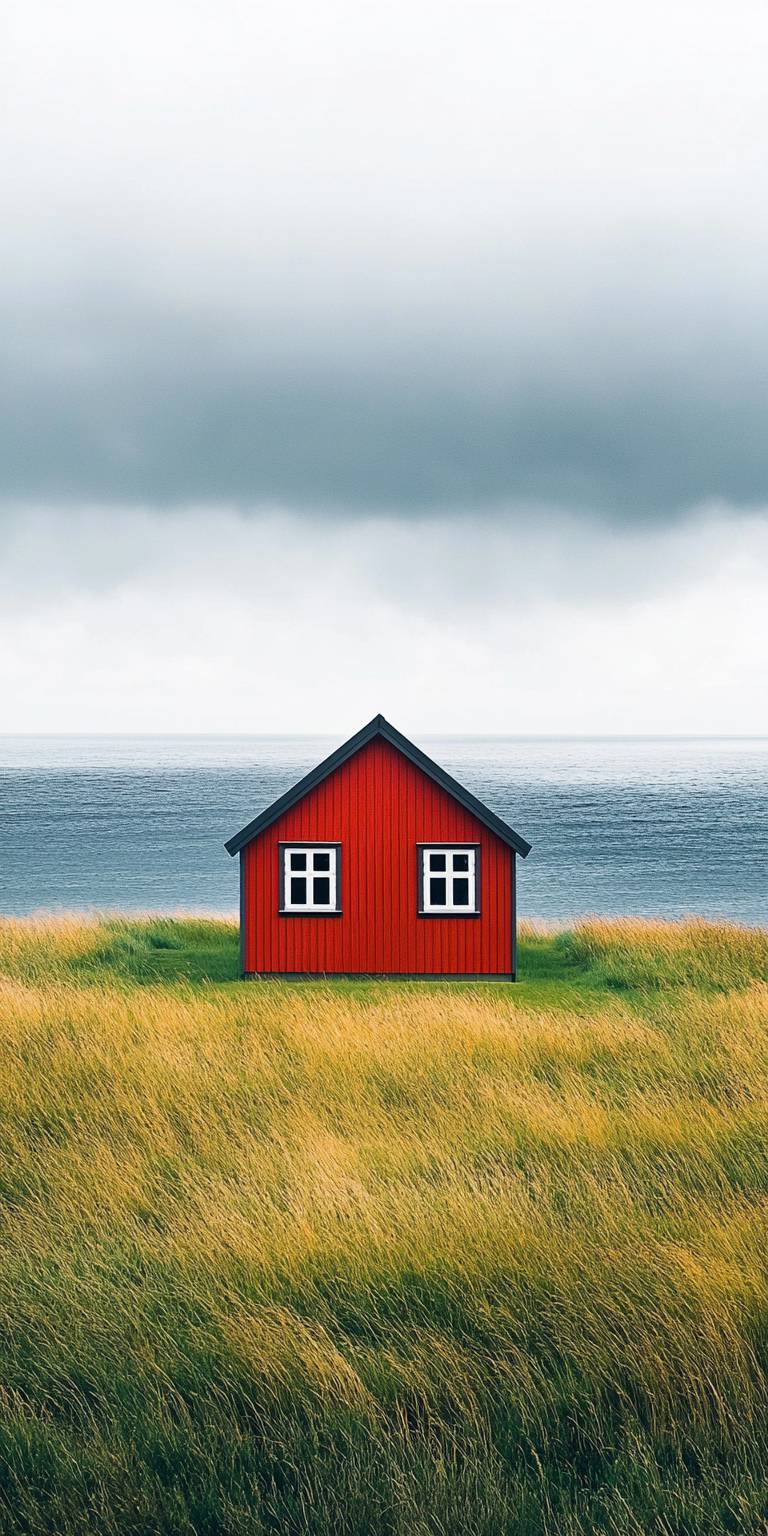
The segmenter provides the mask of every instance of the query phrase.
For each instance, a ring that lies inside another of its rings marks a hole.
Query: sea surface
[[[528,860],[518,862],[520,915],[559,921],[586,913],[680,916],[691,912],[768,926],[768,738],[623,738],[420,737],[423,748],[533,844]],[[317,737],[51,736],[0,738],[0,912],[20,914],[42,909],[100,909],[236,911],[238,898],[237,862],[226,855],[224,842],[338,744],[338,739]]]

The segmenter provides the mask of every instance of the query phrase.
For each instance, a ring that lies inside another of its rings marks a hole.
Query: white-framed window
[[[340,911],[340,845],[336,843],[293,843],[280,845],[280,911],[285,914],[309,913],[319,915],[338,915]]]
[[[477,844],[433,844],[419,846],[419,915],[477,915],[479,911],[478,894],[479,848]]]

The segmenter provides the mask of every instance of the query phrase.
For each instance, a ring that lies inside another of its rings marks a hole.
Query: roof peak
[[[399,731],[380,712],[276,801],[225,843],[226,850],[233,856],[370,741],[380,735],[463,806],[479,821],[515,851],[526,857],[532,846],[499,817]]]

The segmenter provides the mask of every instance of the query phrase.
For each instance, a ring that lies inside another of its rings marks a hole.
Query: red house
[[[240,924],[241,972],[246,977],[370,976],[516,979],[516,855],[527,856],[531,845],[379,715],[226,843],[227,852],[240,855]]]

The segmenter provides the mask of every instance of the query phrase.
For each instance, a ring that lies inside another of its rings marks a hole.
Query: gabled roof
[[[392,745],[504,842],[524,858],[529,853],[531,845],[387,721],[379,714],[252,821],[224,844],[228,852],[233,856],[255,837],[271,825],[359,750],[376,737],[381,737]]]

